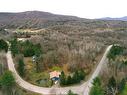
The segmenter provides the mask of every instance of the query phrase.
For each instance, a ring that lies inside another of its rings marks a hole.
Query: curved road
[[[16,80],[16,83],[23,88],[30,91],[46,95],[56,94],[57,95],[63,94],[67,94],[67,93],[70,89],[71,91],[80,95],[90,95],[88,94],[90,90],[90,89],[92,86],[93,79],[97,76],[98,76],[98,75],[101,70],[103,66],[103,64],[107,63],[107,59],[106,56],[112,46],[111,44],[110,46],[108,46],[101,60],[93,74],[90,79],[86,82],[85,82],[81,85],[74,86],[68,87],[50,87],[52,88],[41,87],[31,84],[22,79],[17,72],[14,65],[11,53],[11,51],[8,51],[6,55],[7,59],[8,67],[10,71],[12,71],[14,76]]]
[[[89,80],[87,82],[86,86],[84,90],[84,95],[89,95],[90,90],[92,86],[93,80],[95,78],[99,75],[100,72],[103,68],[104,64],[108,63],[107,55],[110,50],[112,46],[111,44],[110,46],[108,46],[101,60],[96,69]]]

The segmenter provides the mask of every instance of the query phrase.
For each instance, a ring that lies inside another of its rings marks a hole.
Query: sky
[[[0,0],[0,12],[16,12],[33,11],[40,11],[49,12],[57,14],[70,15],[76,16],[84,18],[89,18],[93,19],[94,18],[111,17],[120,17],[127,16],[127,0]]]

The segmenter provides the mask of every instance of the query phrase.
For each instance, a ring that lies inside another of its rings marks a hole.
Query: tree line
[[[62,70],[60,77],[60,85],[62,86],[71,85],[76,83],[80,83],[82,79],[83,81],[85,78],[85,74],[84,70],[76,70],[72,76],[70,75],[66,76],[64,72]]]
[[[38,55],[42,52],[41,47],[41,45],[39,44],[33,44],[32,42],[28,41],[28,40],[23,42],[21,41],[17,41],[17,39],[14,39],[10,41],[11,45],[10,49],[11,49],[13,56],[15,56],[17,54],[23,54],[25,58],[26,57],[30,57],[34,55]]]

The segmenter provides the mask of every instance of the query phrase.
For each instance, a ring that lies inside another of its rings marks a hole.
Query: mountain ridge
[[[99,18],[102,20],[116,20],[127,21],[127,16],[122,17],[114,18],[109,17]]]
[[[47,12],[35,11],[28,11],[24,12],[13,13],[5,12],[1,12],[0,15],[0,27],[6,27],[6,26],[14,28],[12,27],[17,28],[15,27],[23,28],[21,27],[25,28],[26,26],[31,27],[36,26],[40,27],[38,26],[44,26],[44,24],[53,22],[64,21],[72,21],[79,20],[77,21],[81,20],[85,20],[82,18],[81,18],[74,16],[60,15]]]
[[[96,27],[100,28],[109,27],[107,28],[116,27],[125,27],[127,26],[127,22],[121,21],[109,21],[101,19],[100,20],[96,19],[87,19],[74,16],[63,15],[55,14],[47,12],[35,11],[27,11],[25,12],[12,13],[6,12],[1,12],[0,15],[0,28],[15,28],[13,29],[17,28],[21,29],[24,28],[22,29],[31,28],[45,28],[57,26],[78,27],[87,29],[90,28],[88,29],[98,28]]]

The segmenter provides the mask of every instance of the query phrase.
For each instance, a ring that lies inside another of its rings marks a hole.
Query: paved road
[[[79,94],[80,95],[84,95],[82,94],[87,95],[88,95],[89,92],[91,87],[92,87],[92,83],[91,85],[93,79],[98,75],[101,69],[103,64],[106,63],[107,63],[107,59],[106,56],[111,47],[110,45],[106,50],[101,60],[92,76],[88,81],[83,83],[82,85],[73,86],[69,87],[58,87],[60,88],[56,87],[47,88],[45,87],[39,87],[35,85],[29,83],[22,79],[17,72],[14,65],[11,53],[11,51],[8,51],[7,56],[6,54],[7,58],[7,61],[9,70],[13,72],[15,78],[18,85],[27,90],[38,93],[46,95],[56,94],[57,95],[63,94],[67,94],[68,91],[71,90],[75,93]]]

